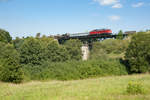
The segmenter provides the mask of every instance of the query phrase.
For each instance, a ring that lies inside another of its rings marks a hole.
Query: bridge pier
[[[82,52],[82,60],[85,60],[83,61],[88,60],[89,56],[89,48],[88,44],[84,44],[81,48]]]

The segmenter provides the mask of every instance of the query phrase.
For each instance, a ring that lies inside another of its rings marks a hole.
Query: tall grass
[[[95,79],[78,80],[74,81],[57,81],[41,82],[37,81],[26,83],[15,85],[17,84],[0,83],[0,100],[150,100],[150,79],[149,75],[134,75],[130,76],[119,76],[107,77],[103,77]],[[127,94],[126,91],[127,86],[130,81],[137,81],[142,82],[143,87],[145,90],[146,91],[145,94],[141,94],[137,95],[133,94]]]

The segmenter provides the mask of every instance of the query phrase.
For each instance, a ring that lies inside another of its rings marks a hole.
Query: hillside
[[[133,75],[131,76],[120,76],[114,77],[116,76],[109,77],[105,77],[94,79],[79,80],[73,81],[59,81],[39,82],[33,81],[34,82],[20,84],[18,85],[6,83],[0,83],[0,100],[150,100],[150,79],[149,75]],[[130,81],[138,81],[142,83],[145,92],[143,93],[145,94],[137,95],[131,95],[126,93],[126,89],[127,85]]]

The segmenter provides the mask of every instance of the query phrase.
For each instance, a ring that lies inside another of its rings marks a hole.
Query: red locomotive
[[[97,35],[102,34],[100,35],[104,34],[102,35],[107,34],[112,34],[112,31],[109,29],[98,29],[94,30],[90,32],[89,31],[90,35]]]

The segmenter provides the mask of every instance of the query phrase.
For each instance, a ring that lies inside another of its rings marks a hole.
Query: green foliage
[[[106,40],[105,40],[101,42],[94,42],[92,48],[91,52],[90,53],[90,57],[91,59],[96,58],[103,58],[104,59],[108,57],[107,53],[108,54],[112,54],[112,53],[116,54],[120,54],[125,52],[128,47],[129,41],[127,40],[118,40],[112,39],[108,39]]]
[[[10,32],[8,32],[4,30],[0,29],[0,42],[5,42],[6,43],[11,42],[12,38],[9,33]]]
[[[44,36],[42,36],[42,37],[37,40],[39,40],[42,47],[43,48],[47,48],[48,44],[51,44],[53,42],[54,44],[54,42],[58,44],[59,43],[55,40],[53,39],[55,38],[51,38]]]
[[[126,92],[129,94],[142,94],[144,92],[142,84],[139,82],[131,81],[130,83],[129,81],[127,88],[126,87]]]
[[[123,75],[127,74],[126,68],[117,60],[91,60],[87,61],[77,61],[59,62],[56,63],[52,62],[46,62],[41,65],[42,66],[38,66],[28,67],[31,65],[26,65],[25,64],[24,69],[26,73],[26,76],[33,80],[45,80],[49,79],[60,80],[68,80],[79,79],[83,79],[91,77],[105,76],[114,75]]]
[[[93,48],[91,52],[91,60],[85,61],[81,61],[82,55],[81,47],[83,43],[79,40],[69,40],[62,45],[59,44],[58,41],[54,40],[54,38],[46,37],[47,36],[40,37],[40,36],[39,32],[36,37],[18,38],[17,38],[11,42],[14,44],[3,44],[11,41],[11,39],[8,32],[0,32],[5,34],[0,34],[0,38],[4,43],[0,43],[0,73],[1,77],[0,78],[2,81],[18,83],[22,81],[24,77],[23,78],[23,73],[24,72],[26,80],[28,79],[39,80],[51,79],[62,80],[83,79],[85,78],[101,76],[116,75],[122,75],[127,74],[127,72],[125,66],[121,64],[119,60],[114,60],[106,59],[108,55],[106,55],[112,53],[119,54],[126,51],[126,49],[128,45],[128,41],[124,40],[115,40],[113,39],[105,40],[102,42],[97,42],[93,43]],[[23,71],[22,73],[22,67],[20,66],[23,66]],[[148,56],[147,59],[150,59]]]
[[[48,59],[49,60],[53,62],[59,62],[66,61],[70,59],[69,57],[70,57],[68,52],[65,47],[61,46],[57,43],[55,42],[51,42],[53,43],[48,44],[46,52],[46,55],[45,55]]]
[[[117,39],[123,40],[121,39],[125,38],[123,37],[123,33],[122,30],[120,30],[116,38]]]
[[[40,42],[36,39],[31,37],[26,39],[25,39],[19,50],[20,56],[20,60],[21,64],[27,64],[40,65],[43,57],[42,55],[41,57],[42,53],[42,48]]]
[[[12,40],[12,42],[16,50],[17,50],[17,52],[23,43],[24,41],[25,40],[18,37],[17,36],[15,40]]]
[[[82,56],[82,53],[81,48],[82,44],[80,40],[74,40],[76,39],[72,40],[68,40],[64,45],[68,52],[69,52],[70,58],[72,60],[81,60]]]
[[[102,44],[100,42],[96,42],[94,43],[93,43],[91,52],[90,53],[90,59],[106,59],[107,57],[107,53],[105,49],[103,47],[102,49]]]
[[[0,79],[1,81],[10,82],[18,83],[22,82],[23,78],[23,74],[22,69],[19,63],[19,56],[18,52],[14,49],[13,45],[9,44],[0,43]]]
[[[129,68],[132,73],[142,73],[150,71],[150,44],[149,46],[150,42],[150,34],[146,34],[146,33],[141,32],[133,36],[130,44],[126,52],[126,56],[125,57],[128,62],[129,62],[129,67],[131,68]]]
[[[60,45],[59,45],[58,41],[57,41],[52,38],[47,37],[43,36],[43,37],[39,39],[40,43],[42,47],[42,56],[43,56],[45,61],[55,62],[59,62],[66,61],[70,59],[70,56],[68,52],[64,46]]]
[[[20,48],[19,49],[21,60],[21,64],[25,64],[40,65],[44,62],[43,61],[57,62],[61,62],[66,61],[70,59],[70,57],[69,53],[64,46],[57,44],[59,43],[52,38],[46,37],[38,38],[34,38],[30,37],[26,39],[25,38],[23,43],[22,43]]]

